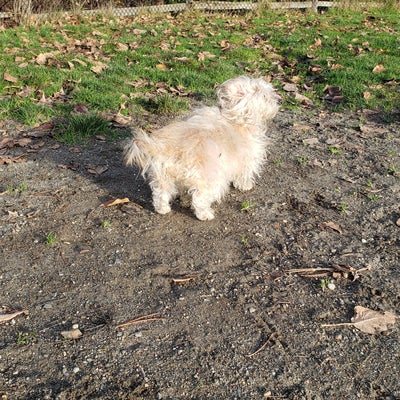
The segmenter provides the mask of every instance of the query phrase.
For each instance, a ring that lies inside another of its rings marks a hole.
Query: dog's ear
[[[219,102],[220,107],[224,109],[233,109],[243,98],[246,94],[245,90],[238,82],[234,82],[232,80],[226,82],[219,87],[217,91],[217,95]]]

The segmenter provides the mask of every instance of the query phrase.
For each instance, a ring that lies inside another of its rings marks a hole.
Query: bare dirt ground
[[[400,322],[389,325],[382,333],[368,334],[349,324],[326,328],[321,325],[351,322],[355,306],[400,314],[399,255],[400,233],[400,122],[384,123],[374,113],[336,113],[311,111],[303,112],[280,111],[270,130],[272,141],[263,174],[252,191],[245,194],[234,190],[216,208],[216,219],[210,222],[198,222],[189,210],[176,203],[171,214],[162,217],[152,212],[149,189],[137,173],[121,164],[121,141],[94,140],[84,146],[62,146],[43,129],[33,130],[2,121],[0,139],[13,139],[2,151],[0,170],[0,304],[3,315],[20,309],[30,312],[0,323],[0,395],[5,399],[250,399],[333,400],[350,399],[400,400]],[[129,197],[130,203],[101,208],[107,200]],[[69,340],[60,333],[79,331],[82,337]],[[148,316],[122,329],[116,326],[142,316]],[[251,204],[247,210],[241,210],[243,201]]]

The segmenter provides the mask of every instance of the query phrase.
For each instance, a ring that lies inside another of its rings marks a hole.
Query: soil
[[[400,122],[381,122],[380,115],[369,112],[345,113],[312,110],[280,111],[269,130],[272,142],[264,169],[253,191],[242,193],[233,189],[216,208],[216,219],[210,222],[196,221],[191,210],[176,202],[170,215],[156,215],[152,209],[149,189],[136,170],[123,166],[121,154],[122,141],[93,140],[82,146],[66,146],[56,141],[43,127],[31,129],[3,120],[0,139],[14,139],[0,157],[0,241],[0,303],[2,314],[24,309],[28,312],[0,324],[0,395],[5,399],[285,399],[296,400],[359,399],[400,400],[400,321],[375,334],[367,334],[353,325],[322,326],[352,322],[355,306],[400,314],[399,256],[400,232]],[[130,198],[130,203],[101,207],[108,200]],[[77,339],[65,338],[78,330],[83,334]],[[117,327],[131,320],[131,325]]]

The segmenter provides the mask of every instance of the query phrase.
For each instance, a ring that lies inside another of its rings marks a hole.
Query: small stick
[[[309,268],[293,269],[285,271],[288,273],[305,273],[320,272],[324,271],[329,272],[334,272],[334,268],[328,267],[330,268]]]
[[[320,326],[324,328],[328,327],[332,327],[349,326],[354,326],[354,323],[338,323],[336,324],[323,324]]]
[[[0,314],[0,323],[8,321],[13,319],[19,315],[22,314],[28,314],[28,310],[23,310],[15,312],[6,314]]]
[[[136,318],[134,319],[118,325],[117,324],[116,329],[124,328],[124,327],[138,324],[144,322],[148,322],[158,320],[163,320],[165,319],[161,317],[157,317],[161,314],[159,313],[154,313],[152,314],[144,315]]]
[[[190,275],[186,276],[178,278],[172,278],[172,282],[175,283],[185,283],[196,280],[200,276],[196,275]]]
[[[254,356],[260,352],[268,345],[272,338],[276,336],[277,335],[275,331],[274,333],[272,333],[263,345],[258,349],[254,352],[250,354],[246,355],[245,356],[245,357],[250,358]]]

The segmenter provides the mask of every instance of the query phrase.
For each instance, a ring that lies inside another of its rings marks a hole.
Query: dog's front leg
[[[210,220],[214,219],[214,213],[211,207],[212,202],[214,201],[214,197],[211,193],[206,190],[195,190],[192,195],[192,205],[194,209],[196,217],[200,220],[204,221],[206,220]]]

